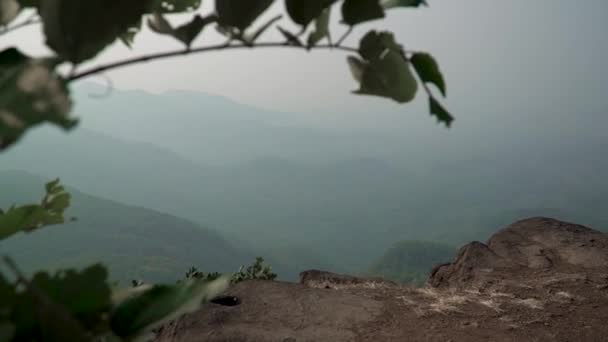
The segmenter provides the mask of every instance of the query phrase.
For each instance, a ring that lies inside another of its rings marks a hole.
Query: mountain
[[[362,151],[368,151],[368,155],[374,154],[386,156],[395,153],[395,149],[387,150],[387,146],[395,145],[375,141],[377,137],[367,134],[340,133],[322,126],[306,124],[302,114],[286,113],[262,109],[239,103],[225,97],[198,92],[173,90],[157,94],[136,90],[110,90],[107,96],[95,96],[109,91],[102,86],[91,83],[83,83],[74,88],[75,106],[74,114],[82,118],[82,127],[105,133],[123,140],[156,145],[192,161],[207,164],[241,163],[268,157],[296,160],[315,163],[333,161],[338,155],[341,160],[360,157]]]
[[[422,285],[428,277],[430,270],[438,264],[451,260],[457,251],[455,247],[443,244],[427,241],[414,241],[406,240],[396,243],[390,248],[379,258],[373,262],[366,274],[372,276],[379,277],[401,283],[416,285]]]
[[[551,216],[604,229],[608,228],[608,191],[603,172],[608,166],[604,153],[608,140],[600,128],[606,117],[584,113],[577,117],[560,112],[534,114],[535,121],[521,119],[525,113],[504,116],[500,126],[477,131],[465,127],[401,136],[375,128],[357,132],[328,127],[322,129],[295,122],[284,115],[236,103],[225,98],[190,92],[170,92],[159,94],[115,90],[108,98],[81,100],[76,114],[83,114],[83,125],[67,135],[44,127],[31,133],[14,148],[0,155],[0,169],[22,169],[50,178],[59,176],[68,183],[89,194],[159,211],[212,227],[238,245],[285,265],[293,275],[305,268],[317,268],[340,272],[359,273],[400,240],[424,240],[454,245],[487,238],[495,229],[524,216]],[[85,88],[76,91],[76,97],[85,97]]]
[[[171,282],[181,278],[188,267],[195,266],[202,270],[227,272],[236,271],[240,265],[247,264],[253,259],[253,255],[222,237],[216,232],[180,218],[148,209],[127,205],[85,194],[73,188],[68,188],[74,199],[67,215],[75,217],[77,221],[63,225],[47,227],[31,234],[21,234],[2,242],[2,253],[12,256],[25,270],[79,267],[100,261],[109,266],[112,279],[124,281],[139,279],[150,281]],[[42,194],[42,185],[48,180],[25,172],[15,171],[2,171],[0,175],[0,207],[7,207],[14,203],[22,204],[40,201]]]

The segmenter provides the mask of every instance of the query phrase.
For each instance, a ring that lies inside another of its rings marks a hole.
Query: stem
[[[0,35],[8,34],[9,33],[20,28],[22,28],[30,25],[37,24],[41,22],[40,18],[38,18],[37,14],[33,14],[33,15],[29,17],[29,18],[22,22],[9,27],[6,27],[1,30],[0,31]]]
[[[353,28],[354,27],[350,26],[349,27],[345,33],[341,36],[334,46],[334,47],[339,48],[340,46],[343,42],[350,34],[353,30]]]
[[[282,47],[300,49],[304,51],[308,51],[306,46],[289,45],[284,42],[268,42],[264,43],[258,43],[253,45],[239,44],[226,45],[225,43],[197,48],[183,49],[159,53],[140,56],[94,67],[88,70],[68,76],[67,80],[71,82],[99,73],[135,64],[173,57],[205,52],[223,50],[262,48]],[[328,44],[312,46],[311,49],[336,49],[349,52],[358,52],[357,48],[338,46]]]

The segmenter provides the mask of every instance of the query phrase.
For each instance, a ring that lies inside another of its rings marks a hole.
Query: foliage
[[[65,191],[64,187],[60,185],[58,178],[57,180],[47,183],[45,187],[46,193],[40,204],[30,204],[17,207],[13,206],[5,212],[0,208],[0,240],[5,239],[19,232],[24,232],[28,233],[46,226],[61,224],[65,222],[64,212],[70,204],[71,195]]]
[[[7,263],[15,272],[17,280],[12,283],[0,277],[0,293],[2,297],[0,304],[0,326],[11,332],[7,341],[92,341],[96,338],[111,336],[116,341],[123,339],[128,341],[147,332],[156,325],[185,312],[196,309],[201,301],[212,298],[224,290],[228,283],[227,279],[221,279],[211,282],[194,280],[170,286],[166,285],[158,285],[124,291],[118,294],[112,292],[107,280],[107,270],[101,265],[93,265],[81,271],[69,270],[54,273],[38,272],[29,280],[22,275],[11,260],[7,258]]]
[[[252,265],[247,266],[247,268],[241,267],[238,272],[234,274],[231,278],[231,283],[236,283],[247,280],[274,280],[277,275],[272,272],[272,268],[269,266],[264,264],[264,259],[260,257],[257,257]]]
[[[0,34],[38,21],[30,20],[10,26],[23,10],[29,8],[37,13],[46,44],[55,54],[50,57],[29,57],[14,46],[0,52],[0,150],[13,145],[31,128],[48,122],[65,129],[72,129],[77,123],[70,115],[72,106],[69,88],[71,82],[106,70],[150,60],[192,53],[248,47],[270,47],[329,48],[358,54],[347,59],[359,88],[355,93],[385,97],[403,103],[411,101],[416,95],[418,83],[411,69],[411,63],[430,99],[431,113],[448,126],[452,117],[433,96],[424,82],[434,83],[445,94],[445,84],[437,66],[425,54],[413,61],[413,55],[397,43],[391,33],[371,31],[361,39],[358,49],[340,45],[355,25],[384,17],[389,8],[419,6],[423,1],[405,0],[341,0],[342,22],[349,26],[342,38],[333,45],[328,27],[330,8],[339,1],[286,1],[287,15],[303,29],[297,35],[277,26],[287,40],[278,42],[256,43],[257,39],[281,18],[276,16],[251,32],[251,27],[273,4],[275,0],[216,0],[214,12],[207,15],[193,13],[190,21],[175,28],[165,16],[169,13],[192,13],[201,6],[201,0],[44,0],[0,0]],[[54,341],[132,340],[157,324],[186,311],[196,309],[201,301],[223,290],[229,282],[225,276],[210,282],[196,278],[196,272],[191,273],[192,279],[173,285],[137,286],[119,296],[113,295],[107,280],[107,270],[101,265],[93,265],[81,271],[69,270],[54,273],[38,272],[29,280],[7,256],[5,260],[15,279],[11,281],[0,274],[0,337],[4,340],[20,341],[25,340]],[[64,210],[69,206],[70,195],[56,181],[47,184],[46,195],[40,204],[12,207],[6,212],[0,212],[0,239],[5,239],[20,231],[28,232],[50,225],[64,223]],[[116,41],[132,44],[146,16],[149,27],[155,32],[173,37],[185,45],[184,49],[112,63],[78,73],[77,66],[97,56]],[[254,264],[240,270],[231,278],[232,282],[254,279],[273,279],[277,276],[258,257]],[[226,44],[193,48],[192,44],[201,34],[206,26],[214,23],[229,38]],[[299,39],[313,20],[316,28],[309,35],[305,46]],[[202,279],[219,276],[201,274]],[[318,45],[325,37],[330,43]]]
[[[9,257],[5,257],[5,263],[13,273],[14,280],[10,280],[0,273],[0,336],[3,341],[91,341],[101,337],[112,338],[118,342],[121,338],[128,341],[150,330],[155,325],[182,313],[196,309],[202,300],[210,299],[224,290],[230,281],[227,277],[218,277],[212,281],[193,279],[172,286],[160,285],[140,287],[130,290],[112,292],[108,279],[108,273],[105,267],[99,264],[90,266],[81,271],[71,269],[58,271],[53,274],[46,272],[37,272],[29,280]],[[0,226],[3,230],[3,239],[20,230],[27,231],[63,222],[63,211],[68,207],[70,196],[57,180],[47,184],[46,188],[47,192],[40,205],[32,205],[9,209],[6,213],[0,214]]]
[[[71,105],[69,86],[71,82],[100,72],[140,62],[192,53],[247,47],[294,47],[306,49],[330,48],[337,51],[356,52],[357,56],[352,55],[347,58],[352,73],[359,86],[355,94],[381,96],[403,103],[414,100],[418,87],[417,75],[429,97],[430,113],[448,126],[454,119],[426,86],[426,82],[435,84],[445,97],[446,91],[444,79],[434,59],[427,53],[409,52],[397,43],[391,32],[369,31],[361,40],[358,48],[342,46],[342,42],[355,26],[368,21],[384,18],[389,10],[402,7],[417,7],[425,3],[419,0],[285,0],[286,15],[301,28],[297,34],[281,26],[275,26],[285,36],[285,41],[256,43],[259,37],[279,21],[284,15],[278,15],[256,27],[256,22],[273,4],[275,0],[215,0],[215,11],[205,14],[198,13],[201,0],[94,0],[86,1],[64,0],[39,1],[27,0],[2,0],[0,8],[0,26],[4,25],[6,31],[36,22],[31,20],[10,26],[24,9],[35,10],[42,25],[46,44],[56,55],[43,58],[26,55],[13,46],[0,52],[0,149],[5,149],[18,141],[28,129],[43,123],[51,123],[65,129],[72,129],[77,121],[70,117]],[[80,72],[75,72],[77,66],[97,56],[116,41],[121,41],[130,47],[141,30],[142,22],[146,22],[154,33],[171,36],[185,45],[184,49],[139,57],[99,66]],[[206,26],[213,25],[228,38],[228,42],[220,45],[192,47],[194,41],[202,35]],[[330,14],[333,6],[340,6],[343,25],[347,25],[346,31],[336,43],[332,42],[329,27]],[[173,13],[184,13],[191,16],[190,20],[175,26],[166,16]],[[61,71],[62,65],[72,65],[72,71],[68,73]],[[328,44],[318,44],[326,38]],[[299,39],[306,34],[305,40]]]
[[[230,283],[235,284],[247,280],[274,280],[277,276],[269,265],[265,265],[263,257],[257,257],[253,263],[245,268],[245,266],[241,266],[238,271],[230,276]],[[206,281],[212,281],[222,277],[222,274],[217,272],[206,273],[199,271],[196,267],[191,267],[185,274],[185,280],[194,279],[198,279]]]

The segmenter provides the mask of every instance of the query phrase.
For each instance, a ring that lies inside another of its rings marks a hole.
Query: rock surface
[[[239,298],[242,304],[235,306],[205,304],[198,312],[186,315],[162,328],[157,337],[158,341],[459,341],[608,341],[608,235],[582,226],[545,218],[535,218],[517,222],[493,235],[487,243],[473,242],[463,247],[452,263],[437,266],[432,270],[427,287],[415,289],[376,279],[364,279],[314,270],[302,272],[300,284],[262,281],[243,282],[229,289],[229,294]]]

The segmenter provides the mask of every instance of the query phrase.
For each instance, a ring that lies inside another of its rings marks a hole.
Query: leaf
[[[434,84],[441,92],[444,97],[446,96],[446,85],[442,74],[436,61],[430,54],[426,53],[415,53],[410,59],[410,61],[414,67],[417,73],[422,81]]]
[[[407,60],[403,55],[402,49],[400,45],[396,43],[392,34],[388,32],[377,33],[376,31],[371,31],[360,40],[359,53],[365,60],[361,60],[351,55],[348,59],[348,63],[354,78],[360,83],[360,88],[354,93],[361,94],[388,97],[400,103],[410,102],[415,96],[418,88],[417,82],[412,73]]]
[[[290,45],[299,46],[303,46],[302,42],[299,39],[296,35],[279,26],[277,26],[277,28],[282,35],[287,39],[287,43]]]
[[[388,50],[398,53],[402,53],[403,49],[395,40],[393,34],[389,32],[378,32],[374,30],[370,31],[360,40],[359,53],[365,60],[374,60],[379,58]]]
[[[107,271],[102,265],[93,265],[81,271],[71,270],[57,272],[53,275],[43,272],[36,273],[31,281],[27,282],[26,291],[19,293],[11,315],[17,329],[17,340],[70,341],[85,341],[90,340],[85,332],[85,327],[88,331],[98,328],[100,323],[104,322],[106,313],[111,309],[110,290],[107,280]]]
[[[454,118],[436,99],[431,96],[429,96],[430,113],[437,118],[438,122],[442,122],[449,128],[454,119]]]
[[[385,16],[384,11],[378,0],[344,0],[342,7],[342,12],[343,22],[351,26],[353,26],[364,22],[382,18]]]
[[[64,212],[69,206],[71,197],[58,182],[58,181],[49,182],[46,186],[47,193],[40,204],[31,204],[18,207],[13,207],[6,211],[0,214],[0,240],[7,238],[19,232],[31,232],[46,226],[60,224],[65,222]]]
[[[38,8],[39,6],[40,0],[17,0],[18,3],[24,8]]]
[[[132,46],[134,42],[135,37],[141,30],[142,20],[139,20],[136,24],[128,28],[127,31],[120,35],[119,38],[128,48],[132,48]]]
[[[329,26],[330,14],[331,8],[326,8],[321,14],[320,16],[315,19],[315,29],[308,37],[307,45],[309,49],[310,48],[315,45],[324,38],[327,37],[329,38]]]
[[[7,24],[17,17],[21,10],[21,6],[19,2],[15,0],[0,0],[0,27]]]
[[[414,98],[417,91],[417,83],[411,72],[408,64],[401,55],[392,51],[388,51],[381,59],[366,63],[359,61],[359,64],[363,66],[360,77],[360,88],[354,93],[365,95],[372,95],[392,98],[394,100],[400,103],[405,103],[410,101]],[[355,57],[351,57],[351,72],[353,69],[353,62]]]
[[[180,315],[198,309],[203,300],[211,298],[224,291],[228,285],[228,278],[223,277],[217,280],[210,282],[198,280],[191,280],[171,286],[163,285],[157,285],[140,292],[129,298],[117,306],[111,314],[110,321],[111,328],[116,335],[123,337],[130,337],[140,333],[144,330]]]
[[[221,26],[235,27],[242,32],[248,27],[272,4],[274,0],[215,0],[215,6],[218,17],[218,21]]]
[[[167,14],[171,13],[192,12],[198,9],[201,5],[202,1],[200,0],[155,0],[153,5],[151,9],[151,13],[158,13]]]
[[[100,264],[96,264],[86,268],[79,272],[75,270],[60,271],[51,276],[47,273],[38,273],[31,279],[31,284],[40,290],[44,292],[49,299],[65,308],[71,315],[77,319],[87,328],[94,328],[97,323],[102,320],[102,316],[111,309],[112,304],[111,299],[111,292],[108,283],[108,273],[105,267]]]
[[[286,10],[293,21],[303,27],[307,27],[312,21],[320,17],[324,11],[336,2],[336,0],[286,0],[285,2]]]
[[[191,21],[176,28],[175,30],[174,37],[181,41],[189,48],[193,40],[197,38],[204,28],[208,24],[215,21],[216,19],[214,16],[210,17],[203,17],[199,15],[195,15]]]
[[[162,34],[168,34],[173,35],[174,31],[172,25],[168,22],[164,16],[159,13],[154,13],[152,17],[148,19],[148,25],[150,29],[157,33]]]
[[[206,25],[216,20],[216,16],[209,16],[204,18],[199,15],[194,16],[191,21],[176,28],[173,28],[163,15],[159,13],[155,13],[148,21],[148,27],[155,32],[161,34],[170,35],[183,43],[189,48],[194,39],[199,35]]]
[[[77,64],[92,58],[139,22],[143,14],[149,11],[151,0],[135,0],[131,1],[117,0],[88,0],[84,1],[72,0],[45,0],[40,3],[39,13],[43,21],[43,27],[47,45],[56,52],[58,56],[64,60]]]
[[[363,74],[366,66],[366,63],[358,58],[353,56],[348,56],[347,59],[348,64],[353,77],[357,82],[361,82],[363,78]]]
[[[0,52],[0,151],[16,142],[29,129],[45,122],[52,123],[64,129],[69,129],[75,126],[77,121],[69,117],[71,103],[67,87],[67,82],[60,78],[54,71],[56,61],[48,59],[31,59],[13,47]]]
[[[428,6],[428,5],[425,0],[381,0],[381,4],[383,8],[388,9],[396,7],[418,7],[422,5]]]

